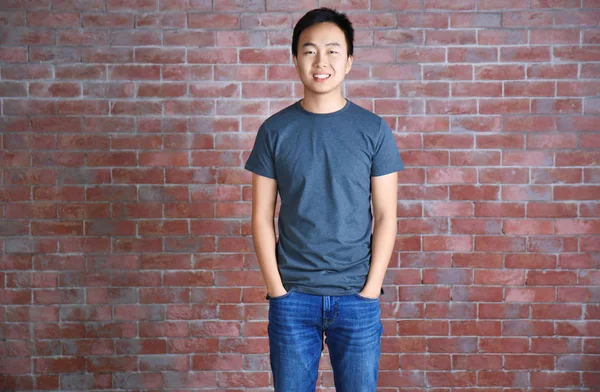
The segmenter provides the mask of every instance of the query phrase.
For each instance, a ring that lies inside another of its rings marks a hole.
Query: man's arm
[[[366,284],[360,294],[365,297],[372,298],[377,298],[380,294],[383,281],[390,259],[394,247],[397,231],[397,180],[398,176],[397,171],[386,175],[371,177],[371,186],[373,210],[374,221],[372,243],[372,255],[370,268]]]
[[[277,197],[277,184],[276,180],[253,173],[252,178],[252,236],[256,254],[260,265],[262,274],[266,284],[268,294],[273,297],[283,295],[287,292],[284,287],[277,267],[276,254],[276,238],[275,233],[274,220]]]

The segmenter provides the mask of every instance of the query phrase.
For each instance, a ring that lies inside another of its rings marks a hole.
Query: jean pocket
[[[291,295],[292,291],[288,291],[286,294],[279,296],[275,297],[271,297],[268,293],[266,296],[266,299],[269,300],[278,300],[286,298]]]
[[[361,294],[355,293],[354,296],[359,299],[363,301],[374,302],[379,301],[380,299],[380,297],[374,298],[370,298],[359,295]]]

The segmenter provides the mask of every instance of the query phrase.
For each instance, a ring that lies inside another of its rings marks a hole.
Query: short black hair
[[[292,53],[296,58],[298,54],[298,48],[299,38],[302,32],[311,26],[319,23],[328,22],[336,24],[343,32],[345,36],[348,50],[348,56],[353,56],[354,29],[351,22],[345,14],[329,8],[322,7],[308,12],[299,20],[294,28],[292,44]]]

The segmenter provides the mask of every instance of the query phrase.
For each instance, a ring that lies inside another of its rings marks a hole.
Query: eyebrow
[[[325,45],[326,46],[335,46],[339,47],[342,46],[338,43],[336,42],[332,42]],[[311,42],[307,42],[303,44],[303,47],[311,46],[315,46],[316,47],[317,45]]]

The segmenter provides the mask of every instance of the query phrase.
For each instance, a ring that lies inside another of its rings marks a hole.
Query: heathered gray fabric
[[[390,128],[383,119],[348,100],[344,108],[334,113],[318,114],[306,111],[299,101],[268,118],[259,128],[253,149],[244,168],[260,175],[276,179],[281,200],[279,220],[279,237],[276,254],[279,270],[286,290],[321,295],[347,295],[360,292],[366,282],[371,258],[372,219],[370,178],[402,170],[403,164]]]

